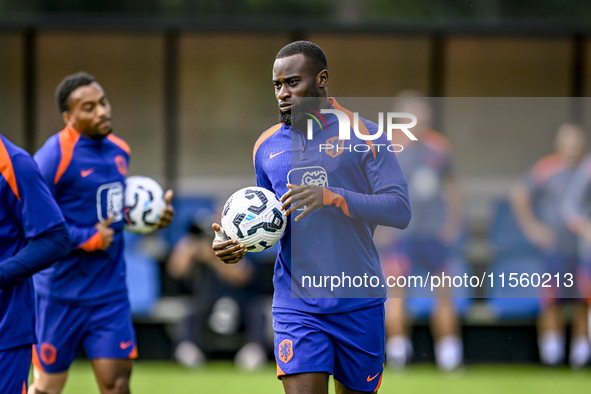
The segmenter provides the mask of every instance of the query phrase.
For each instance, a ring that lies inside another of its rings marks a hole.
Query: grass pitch
[[[430,365],[413,365],[400,374],[386,370],[379,393],[384,394],[394,393],[433,394],[496,394],[501,393],[534,394],[557,393],[584,393],[591,391],[591,370],[573,371],[566,368],[554,369],[528,365],[483,365],[466,367],[462,372],[443,373]],[[194,370],[185,369],[171,362],[135,362],[131,385],[132,393],[137,394],[200,393],[239,393],[244,394],[283,393],[282,385],[275,377],[275,367],[272,363],[264,370],[253,373],[249,373],[236,370],[230,362],[212,362],[200,369]],[[90,364],[86,362],[76,362],[72,367],[64,394],[73,394],[84,393],[93,394],[98,392]],[[331,381],[330,393],[335,393]]]

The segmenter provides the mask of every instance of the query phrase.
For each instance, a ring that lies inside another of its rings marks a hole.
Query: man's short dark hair
[[[58,86],[56,90],[56,98],[60,114],[69,110],[68,105],[68,99],[71,93],[76,89],[82,86],[90,85],[91,83],[96,82],[95,78],[91,75],[85,72],[79,72],[68,76],[64,78]]]
[[[299,54],[305,55],[303,56],[314,65],[314,72],[319,72],[328,68],[326,55],[318,45],[308,41],[297,41],[289,44],[282,48],[276,55],[276,59],[280,59]]]

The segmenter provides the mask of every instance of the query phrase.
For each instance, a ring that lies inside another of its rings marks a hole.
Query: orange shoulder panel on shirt
[[[0,138],[0,172],[12,190],[16,197],[20,200],[20,196],[18,190],[13,164],[9,154],[2,140]]]
[[[277,131],[280,129],[283,124],[284,123],[280,123],[273,126],[264,132],[259,138],[256,142],[253,151],[253,164],[254,166],[257,151],[261,144],[272,135]]]
[[[123,150],[129,155],[131,152],[129,145],[122,139],[112,134],[109,134],[106,138],[118,146]]]
[[[325,188],[323,190],[323,205],[330,205],[334,204],[342,210],[347,216],[351,216],[349,212],[347,203],[344,197],[331,191]]]
[[[537,162],[534,166],[532,172],[532,176],[535,182],[539,184],[543,184],[551,177],[557,173],[565,169],[565,163],[557,153],[553,153],[544,157]]]
[[[61,158],[56,175],[54,179],[54,184],[57,184],[62,176],[65,172],[69,165],[72,159],[73,155],[73,151],[76,144],[80,137],[79,133],[68,125],[59,134],[59,139],[61,154]]]
[[[335,109],[343,112],[349,117],[350,124],[352,128],[354,124],[354,116],[352,112],[345,108],[339,105],[337,101],[333,98],[329,98],[329,102]],[[362,121],[359,121],[359,132],[364,135],[368,135],[370,134],[365,125]],[[370,148],[373,154],[374,160],[376,157],[376,151],[372,140],[366,140],[366,142]]]

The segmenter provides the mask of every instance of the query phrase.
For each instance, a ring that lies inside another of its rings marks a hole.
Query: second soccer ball
[[[125,204],[124,208],[125,224],[125,230],[134,233],[145,234],[155,230],[157,224],[166,204],[163,197],[163,191],[159,184],[151,178],[140,176],[133,176],[126,179]]]

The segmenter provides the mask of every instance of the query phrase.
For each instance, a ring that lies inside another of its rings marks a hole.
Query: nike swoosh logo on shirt
[[[91,174],[95,171],[95,168],[91,168],[86,170],[81,170],[81,172],[80,173],[83,178]]]
[[[279,155],[285,152],[285,151],[285,150],[278,153],[272,154],[274,153],[270,153],[269,158],[271,159],[278,155]]]
[[[367,381],[368,382],[369,382],[373,380],[378,376],[381,374],[379,373],[378,372],[375,376],[370,378],[370,377],[368,374]]]
[[[133,345],[133,341],[129,340],[131,341],[124,342],[120,342],[120,348],[124,350],[128,348]]]

